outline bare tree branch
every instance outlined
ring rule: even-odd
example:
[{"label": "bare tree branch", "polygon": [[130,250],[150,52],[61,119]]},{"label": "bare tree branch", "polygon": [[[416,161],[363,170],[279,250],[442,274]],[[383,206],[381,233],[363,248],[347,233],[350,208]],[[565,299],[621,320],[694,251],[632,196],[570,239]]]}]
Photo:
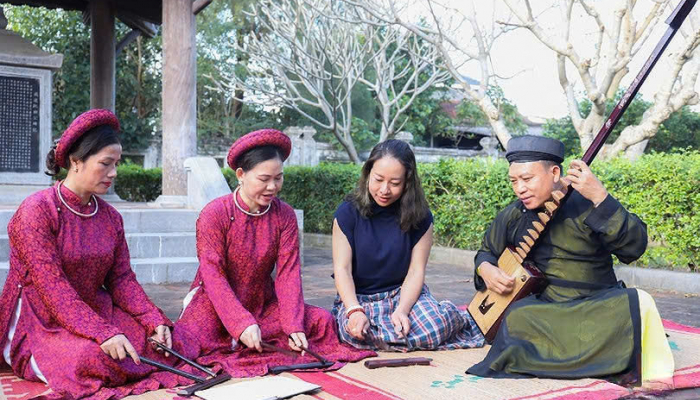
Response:
[{"label": "bare tree branch", "polygon": [[[466,98],[473,102],[483,111],[494,133],[505,147],[511,135],[506,126],[499,107],[488,96],[489,88],[492,80],[496,75],[491,65],[490,54],[495,40],[512,27],[496,23],[494,15],[483,25],[479,24],[485,20],[478,18],[471,0],[464,4],[465,11],[450,7],[437,0],[421,0],[410,6],[425,7],[427,17],[424,23],[419,24],[406,19],[399,5],[399,0],[344,0],[345,3],[350,4],[362,10],[364,14],[360,16],[359,21],[379,26],[400,26],[409,31],[421,40],[431,44],[444,64],[445,69],[461,88]],[[461,66],[474,62],[479,66],[478,85],[473,85],[460,71]]]}]

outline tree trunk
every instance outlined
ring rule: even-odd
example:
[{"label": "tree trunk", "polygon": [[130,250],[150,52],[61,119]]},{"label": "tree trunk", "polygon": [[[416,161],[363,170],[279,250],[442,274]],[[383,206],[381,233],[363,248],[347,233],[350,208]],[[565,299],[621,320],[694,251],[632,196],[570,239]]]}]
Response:
[{"label": "tree trunk", "polygon": [[584,119],[583,123],[580,129],[576,129],[579,135],[581,145],[581,149],[584,153],[588,149],[596,135],[602,126],[604,122],[604,117],[602,113],[597,112],[595,106],[590,112],[588,116]]},{"label": "tree trunk", "polygon": [[631,161],[635,161],[639,159],[643,154],[648,144],[649,140],[644,140],[640,142],[627,148],[624,152],[624,156]]},{"label": "tree trunk", "polygon": [[[237,119],[241,117],[243,108],[243,101],[245,93],[242,89],[237,89],[234,91],[233,108],[233,116]],[[242,48],[244,44],[244,38],[247,32],[242,29],[238,29],[236,32],[238,45]],[[237,52],[237,64],[247,61],[247,57],[245,57],[243,52]],[[251,30],[255,28],[251,26]]]},{"label": "tree trunk", "polygon": [[[362,164],[358,154],[356,149],[352,140],[346,140],[343,138],[344,134],[337,129],[333,131],[336,137],[346,151],[351,161],[356,164]],[[350,137],[349,133],[347,136]]]},{"label": "tree trunk", "polygon": [[505,149],[509,140],[511,139],[511,135],[508,130],[498,110],[486,95],[479,100],[478,104],[486,116],[493,131],[493,132],[503,147]]}]

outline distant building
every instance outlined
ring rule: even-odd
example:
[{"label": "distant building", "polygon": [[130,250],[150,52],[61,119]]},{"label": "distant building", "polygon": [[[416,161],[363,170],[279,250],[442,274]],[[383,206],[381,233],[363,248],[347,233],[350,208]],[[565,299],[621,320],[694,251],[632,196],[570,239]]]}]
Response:
[{"label": "distant building", "polygon": [[[449,129],[455,133],[449,136],[440,136],[431,138],[431,147],[446,148],[455,148],[469,150],[483,150],[479,140],[485,137],[492,137],[494,136],[491,126],[477,125],[468,120],[459,121],[458,116],[458,107],[464,101],[468,101],[461,88],[456,85],[449,89],[445,95],[446,100],[440,104],[442,111],[456,122]],[[519,115],[527,127],[527,134],[532,135],[541,136],[545,119],[538,117]],[[472,85],[478,85],[478,81],[465,77],[466,80]]]}]

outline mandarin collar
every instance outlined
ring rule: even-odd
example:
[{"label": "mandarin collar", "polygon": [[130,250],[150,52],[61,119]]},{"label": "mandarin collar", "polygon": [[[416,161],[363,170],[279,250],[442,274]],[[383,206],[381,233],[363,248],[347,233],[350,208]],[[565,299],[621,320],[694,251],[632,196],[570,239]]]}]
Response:
[{"label": "mandarin collar", "polygon": [[[86,210],[93,211],[95,206],[92,196],[91,197],[87,204],[82,204],[82,201],[80,197],[70,189],[61,181],[60,191],[63,198],[66,203],[72,208],[81,212]],[[59,181],[53,186],[58,190]],[[60,202],[60,198],[58,201]]]},{"label": "mandarin collar", "polygon": [[[237,203],[242,209],[248,212],[251,212],[250,208],[244,200],[243,200],[239,189],[239,191],[235,193]],[[236,209],[238,209],[234,203],[233,206]],[[275,195],[273,198],[273,202],[276,197]],[[272,206],[272,204],[269,205]]]},{"label": "mandarin collar", "polygon": [[[239,191],[235,193],[236,199],[235,199],[239,206],[246,211],[251,212],[249,207],[242,198],[240,194],[240,189]],[[234,203],[234,207],[236,207]]]},{"label": "mandarin collar", "polygon": [[379,215],[383,214],[392,215],[397,215],[400,207],[400,199],[389,205],[390,206],[383,207],[379,205],[372,199],[372,208],[371,206],[372,215]]}]

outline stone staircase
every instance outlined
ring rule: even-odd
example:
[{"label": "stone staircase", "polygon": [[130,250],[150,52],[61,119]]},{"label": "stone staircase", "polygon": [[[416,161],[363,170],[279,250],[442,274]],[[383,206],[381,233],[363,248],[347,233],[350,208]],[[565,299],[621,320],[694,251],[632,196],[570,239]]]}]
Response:
[{"label": "stone staircase", "polygon": [[[124,220],[124,226],[131,257],[132,268],[135,272],[138,280],[141,284],[152,283],[169,283],[192,282],[198,266],[196,255],[195,224],[199,211],[187,209],[123,208],[117,207]],[[7,233],[7,225],[15,210],[11,209],[0,209],[0,288],[4,286],[9,267],[9,241]]]}]

